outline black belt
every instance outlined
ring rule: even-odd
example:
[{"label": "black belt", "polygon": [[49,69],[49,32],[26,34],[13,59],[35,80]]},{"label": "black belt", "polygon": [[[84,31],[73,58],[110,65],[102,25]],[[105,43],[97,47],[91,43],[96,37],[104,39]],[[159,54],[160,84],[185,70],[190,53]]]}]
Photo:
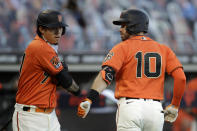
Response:
[{"label": "black belt", "polygon": [[[126,97],[125,96],[126,100],[133,99],[141,99],[145,101],[146,101],[150,100],[150,99],[142,98],[134,98]],[[151,99],[152,100],[155,101],[160,102],[160,100],[156,99]]]},{"label": "black belt", "polygon": [[23,109],[23,111],[29,111],[30,109],[30,107],[28,107],[24,106]]},{"label": "black belt", "polygon": [[[54,109],[55,108],[40,108],[36,107],[35,110],[35,112],[39,112],[48,114],[52,112]],[[23,109],[23,111],[27,111],[30,112],[30,109],[31,107],[24,106]]]}]

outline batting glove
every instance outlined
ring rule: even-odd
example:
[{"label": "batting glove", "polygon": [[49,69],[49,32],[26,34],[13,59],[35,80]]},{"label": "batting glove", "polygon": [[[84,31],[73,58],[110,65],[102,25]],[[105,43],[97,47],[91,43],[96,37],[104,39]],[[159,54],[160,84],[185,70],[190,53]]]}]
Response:
[{"label": "batting glove", "polygon": [[90,109],[92,102],[90,99],[87,98],[85,99],[79,104],[78,109],[77,115],[80,117],[85,118],[87,115]]},{"label": "batting glove", "polygon": [[165,108],[164,113],[164,117],[165,121],[171,122],[171,123],[175,121],[177,119],[178,115],[178,107],[175,107],[175,106],[171,104]]}]

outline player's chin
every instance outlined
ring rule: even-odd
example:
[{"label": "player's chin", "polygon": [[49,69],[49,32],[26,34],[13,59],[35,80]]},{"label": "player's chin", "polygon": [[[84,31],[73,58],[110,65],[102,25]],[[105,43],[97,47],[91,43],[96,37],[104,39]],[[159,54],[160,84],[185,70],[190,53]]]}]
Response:
[{"label": "player's chin", "polygon": [[52,44],[56,44],[54,45],[58,44],[59,41],[54,40],[48,43]]},{"label": "player's chin", "polygon": [[59,39],[61,38],[57,37],[53,40],[54,42],[52,43],[57,43],[61,40]]},{"label": "player's chin", "polygon": [[121,36],[122,41],[124,41],[130,38],[126,36]]},{"label": "player's chin", "polygon": [[121,40],[123,41],[124,38],[121,34]]},{"label": "player's chin", "polygon": [[128,40],[124,37],[121,37],[122,41]]}]

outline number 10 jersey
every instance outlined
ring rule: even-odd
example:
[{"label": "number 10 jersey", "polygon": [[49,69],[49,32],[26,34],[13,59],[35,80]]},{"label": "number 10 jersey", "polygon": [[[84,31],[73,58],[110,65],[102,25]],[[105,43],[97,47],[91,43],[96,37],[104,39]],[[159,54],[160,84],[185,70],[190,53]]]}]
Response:
[{"label": "number 10 jersey", "polygon": [[168,47],[153,40],[148,37],[144,36],[135,36],[120,43],[113,47],[104,60],[101,66],[109,66],[113,68],[116,72],[116,83],[115,96],[117,99],[121,97],[145,98],[150,99],[156,99],[163,100],[163,96],[165,73],[171,74],[171,73],[178,68],[182,68],[182,64],[180,62],[177,58],[174,52]]}]

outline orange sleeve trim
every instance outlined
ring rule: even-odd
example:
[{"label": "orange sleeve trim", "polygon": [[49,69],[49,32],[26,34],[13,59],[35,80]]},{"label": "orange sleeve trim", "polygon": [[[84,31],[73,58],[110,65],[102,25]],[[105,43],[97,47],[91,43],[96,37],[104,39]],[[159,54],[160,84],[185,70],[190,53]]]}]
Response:
[{"label": "orange sleeve trim", "polygon": [[174,71],[179,68],[183,69],[183,67],[181,66],[179,66],[177,67],[170,72],[169,74],[172,75],[173,71]]}]

